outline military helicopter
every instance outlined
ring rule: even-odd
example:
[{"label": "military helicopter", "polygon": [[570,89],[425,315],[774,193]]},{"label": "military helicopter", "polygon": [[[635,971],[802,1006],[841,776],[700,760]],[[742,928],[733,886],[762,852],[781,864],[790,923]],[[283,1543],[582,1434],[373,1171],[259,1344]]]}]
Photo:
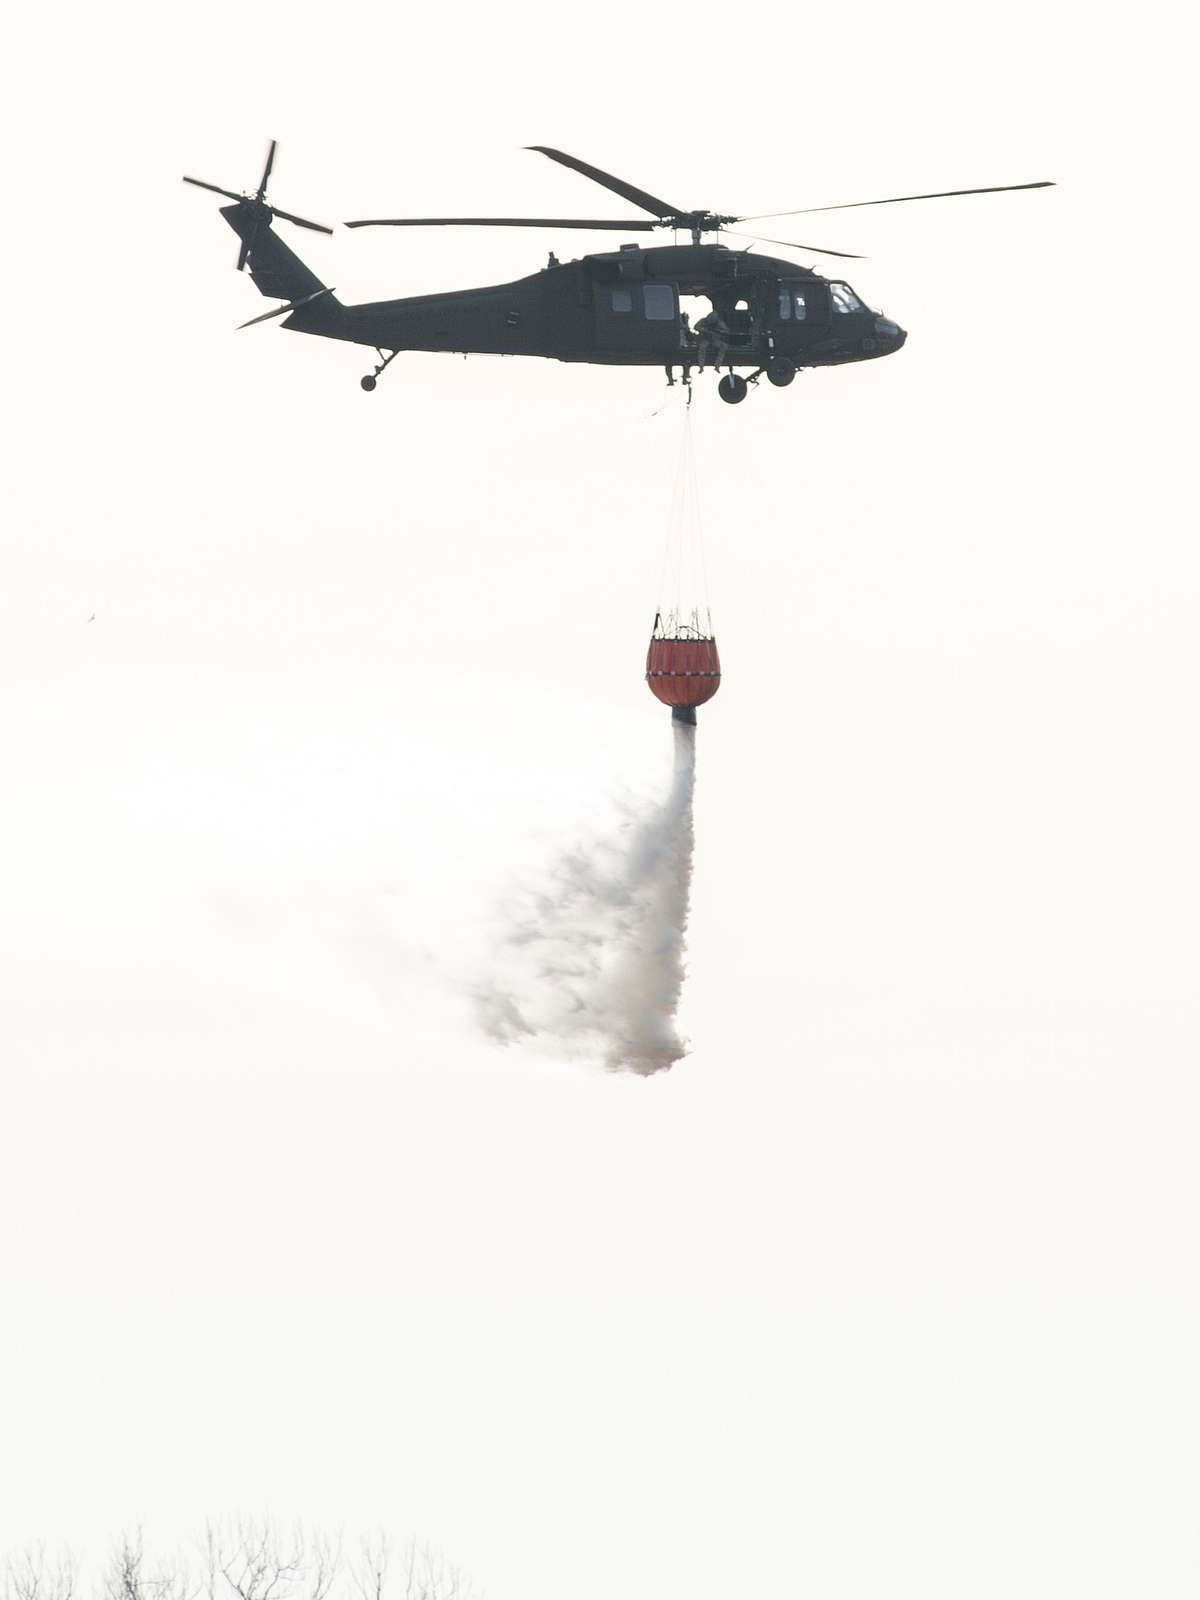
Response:
[{"label": "military helicopter", "polygon": [[563,264],[552,254],[543,270],[508,284],[344,306],[272,229],[275,218],[328,235],[334,230],[269,204],[266,197],[277,148],[272,140],[259,188],[243,195],[191,177],[183,180],[231,199],[220,211],[241,242],[237,263],[264,296],[287,302],[240,326],[246,327],[282,316],[287,329],[373,347],[380,361],[360,382],[368,393],[398,353],[412,351],[531,356],[604,365],[661,366],[673,385],[676,367],[689,386],[694,371],[717,370],[720,398],[737,405],[764,374],[772,386],[787,387],[801,369],[875,359],[901,349],[908,335],[898,324],[868,307],[845,280],[825,278],[807,266],[702,239],[718,233],[842,259],[863,259],[841,251],[737,232],[733,224],[864,206],[1053,186],[1046,181],[897,197],[746,217],[681,208],[560,150],[541,146],[526,147],[578,172],[650,214],[651,220],[503,217],[370,218],[348,221],[346,227],[517,227],[638,232],[666,229],[690,234],[690,242],[644,248],[635,242]]}]

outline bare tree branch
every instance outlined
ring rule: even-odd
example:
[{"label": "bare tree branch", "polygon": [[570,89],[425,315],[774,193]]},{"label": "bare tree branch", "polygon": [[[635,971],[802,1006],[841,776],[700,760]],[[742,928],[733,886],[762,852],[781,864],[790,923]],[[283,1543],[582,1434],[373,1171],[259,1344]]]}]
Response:
[{"label": "bare tree branch", "polygon": [[75,1600],[78,1581],[78,1564],[69,1549],[52,1556],[47,1555],[44,1544],[29,1547],[4,1562],[4,1600]]},{"label": "bare tree branch", "polygon": [[313,1533],[308,1539],[306,1582],[308,1600],[326,1600],[337,1578],[342,1566],[341,1535],[334,1539],[326,1535]]},{"label": "bare tree branch", "polygon": [[[285,1531],[269,1519],[240,1518],[228,1523],[209,1523],[200,1542],[201,1563],[199,1572],[178,1555],[166,1561],[148,1558],[141,1528],[123,1534],[115,1541],[95,1589],[95,1600],[477,1600],[463,1573],[430,1547],[408,1542],[398,1553],[383,1531],[362,1539],[355,1556],[344,1560],[341,1535],[332,1536],[296,1525]],[[43,1546],[32,1546],[7,1558],[0,1567],[0,1600],[80,1600],[77,1561],[67,1552],[48,1556]]]},{"label": "bare tree branch", "polygon": [[151,1569],[146,1558],[142,1531],[140,1527],[135,1532],[122,1534],[113,1548],[108,1565],[101,1579],[101,1600],[198,1600],[202,1585],[195,1582],[184,1561],[177,1556],[172,1563],[158,1562]]},{"label": "bare tree branch", "polygon": [[317,1533],[308,1533],[298,1524],[285,1535],[270,1520],[240,1519],[229,1528],[208,1527],[205,1544],[209,1583],[209,1600],[327,1600],[342,1568],[341,1539]]},{"label": "bare tree branch", "polygon": [[349,1563],[349,1576],[360,1600],[384,1600],[391,1558],[391,1544],[385,1532],[380,1532],[362,1538],[357,1557]]}]

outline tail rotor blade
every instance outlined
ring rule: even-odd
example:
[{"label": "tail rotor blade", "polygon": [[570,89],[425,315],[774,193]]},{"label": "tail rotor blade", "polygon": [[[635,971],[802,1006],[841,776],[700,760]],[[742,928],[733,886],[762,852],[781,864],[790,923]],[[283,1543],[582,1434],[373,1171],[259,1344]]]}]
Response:
[{"label": "tail rotor blade", "polygon": [[247,234],[243,237],[236,266],[239,272],[243,271],[250,255],[257,236],[259,221],[257,214],[253,223]]},{"label": "tail rotor blade", "polygon": [[235,201],[240,201],[245,197],[216,185],[185,175],[181,181],[224,196]]},{"label": "tail rotor blade", "polygon": [[270,207],[271,214],[304,228],[332,235],[334,230],[329,227],[284,211],[274,207]]},{"label": "tail rotor blade", "polygon": [[277,145],[277,141],[272,139],[262,177],[257,193],[257,197],[260,201],[264,199],[269,179],[272,171]]}]

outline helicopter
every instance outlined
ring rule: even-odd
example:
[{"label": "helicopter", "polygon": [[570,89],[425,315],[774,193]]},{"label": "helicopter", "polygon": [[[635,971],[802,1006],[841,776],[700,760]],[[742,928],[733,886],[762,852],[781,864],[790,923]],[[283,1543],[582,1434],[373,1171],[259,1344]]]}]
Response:
[{"label": "helicopter", "polygon": [[241,240],[237,263],[263,295],[286,303],[243,324],[243,328],[283,316],[285,329],[372,347],[380,360],[359,382],[368,393],[398,354],[411,351],[528,356],[602,365],[663,367],[673,386],[676,367],[689,391],[693,372],[716,371],[721,400],[738,405],[763,375],[773,387],[788,387],[799,370],[876,359],[900,350],[908,335],[896,322],[867,306],[848,283],[790,261],[703,239],[719,233],[846,260],[864,259],[842,251],[738,232],[732,225],[825,211],[1054,186],[1048,181],[903,196],[739,217],[677,206],[562,151],[544,146],[526,147],[598,183],[650,215],[625,219],[494,217],[392,217],[349,220],[345,227],[523,227],[646,233],[660,228],[690,234],[690,242],[644,247],[634,242],[563,263],[552,253],[542,270],[511,283],[345,306],[273,230],[275,219],[328,235],[334,229],[281,209],[266,200],[278,144],[272,139],[261,181],[253,194],[241,194],[190,176],[182,180],[232,200],[220,213]]}]

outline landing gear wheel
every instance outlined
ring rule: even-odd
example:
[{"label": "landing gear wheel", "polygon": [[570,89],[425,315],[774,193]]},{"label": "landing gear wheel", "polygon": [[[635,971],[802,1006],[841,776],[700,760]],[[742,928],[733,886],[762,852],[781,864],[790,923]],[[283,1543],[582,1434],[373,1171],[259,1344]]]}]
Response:
[{"label": "landing gear wheel", "polygon": [[377,347],[377,352],[380,357],[380,361],[371,374],[367,375],[360,379],[361,388],[366,392],[372,392],[376,387],[379,377],[395,357],[398,352],[394,350],[385,356],[383,350]]},{"label": "landing gear wheel", "polygon": [[747,381],[737,374],[729,373],[721,379],[718,385],[718,394],[723,401],[730,404],[737,404],[744,400],[748,391]]},{"label": "landing gear wheel", "polygon": [[767,365],[766,372],[769,381],[774,387],[787,387],[795,378],[797,369],[791,361],[781,357],[773,358]]}]

